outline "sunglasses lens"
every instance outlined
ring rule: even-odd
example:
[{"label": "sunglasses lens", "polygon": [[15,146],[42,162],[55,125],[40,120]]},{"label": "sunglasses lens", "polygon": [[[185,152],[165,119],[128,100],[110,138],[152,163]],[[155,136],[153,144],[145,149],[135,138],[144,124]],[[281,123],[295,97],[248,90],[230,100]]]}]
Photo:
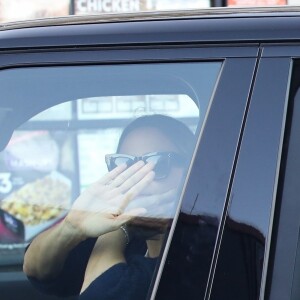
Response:
[{"label": "sunglasses lens", "polygon": [[146,162],[150,163],[150,162],[154,164],[155,166],[153,170],[155,173],[155,179],[159,180],[164,178],[168,176],[170,164],[169,163],[169,158],[167,155],[163,155],[161,154],[159,155],[154,155],[147,157]]}]

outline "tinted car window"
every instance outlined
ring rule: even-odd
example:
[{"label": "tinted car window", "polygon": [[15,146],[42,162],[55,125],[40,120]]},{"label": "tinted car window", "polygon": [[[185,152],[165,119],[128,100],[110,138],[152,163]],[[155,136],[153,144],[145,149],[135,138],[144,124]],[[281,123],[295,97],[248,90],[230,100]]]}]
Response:
[{"label": "tinted car window", "polygon": [[[37,235],[62,223],[72,209],[93,213],[100,209],[118,216],[125,212],[130,216],[127,221],[110,231],[118,231],[126,246],[124,250],[126,259],[138,263],[148,259],[151,271],[156,268],[156,258],[162,250],[154,251],[151,243],[162,245],[176,211],[194,148],[209,108],[211,98],[221,66],[220,62],[199,63],[145,64],[128,65],[26,68],[5,70],[0,73],[1,92],[3,97],[1,121],[4,132],[1,143],[5,146],[0,156],[0,185],[1,207],[0,245],[2,273],[12,269],[21,270],[23,261],[24,250]],[[136,183],[129,182],[112,206],[118,211],[110,211],[110,205],[100,208],[103,203],[90,198],[90,204],[83,208],[76,198],[82,193],[86,195],[96,181],[102,178],[103,195],[113,184],[107,177],[107,169],[113,172],[119,168],[123,177],[118,177],[121,181],[108,192],[118,190],[128,178],[123,174],[141,160],[146,165],[152,163],[153,171],[148,185],[144,184],[135,196],[136,201],[129,202],[122,196],[136,186]],[[93,275],[93,268],[88,262],[94,252],[95,236],[90,236],[89,242],[78,245],[75,251],[87,253],[80,263],[76,255],[65,264],[74,266],[75,262],[80,264],[81,278],[69,270],[65,273],[72,276],[61,282],[64,286],[64,291],[58,286],[46,287],[32,275],[31,280],[34,286],[42,291],[59,295],[88,294],[92,280],[83,281],[85,270]],[[165,119],[176,120],[179,127],[189,131],[191,138],[172,127],[168,133],[177,137],[172,140],[165,131],[160,132]],[[124,128],[148,115],[148,120],[157,117],[155,125],[147,123],[122,135]],[[132,275],[129,271],[129,278],[138,284],[141,279],[134,267]],[[142,282],[151,284],[151,274]],[[118,229],[127,222],[128,228]],[[119,210],[119,202],[123,204],[121,214]],[[147,295],[145,288],[142,294]],[[143,176],[136,181],[142,181]]]}]

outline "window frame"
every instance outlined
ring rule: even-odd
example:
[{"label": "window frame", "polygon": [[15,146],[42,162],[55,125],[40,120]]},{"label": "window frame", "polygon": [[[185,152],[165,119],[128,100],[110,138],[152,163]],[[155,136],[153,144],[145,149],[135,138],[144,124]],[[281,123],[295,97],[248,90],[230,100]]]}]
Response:
[{"label": "window frame", "polygon": [[[260,240],[264,240],[264,252],[261,279],[258,278],[260,285],[258,292],[255,297],[260,295],[260,299],[264,299],[266,277],[270,248],[270,237],[272,230],[273,217],[279,170],[283,137],[283,131],[285,123],[287,99],[290,74],[290,58],[266,57],[262,57],[259,62],[244,130],[235,172],[233,178],[232,187],[229,195],[230,201],[227,210],[226,218],[224,221],[223,233],[232,220],[237,220],[241,222],[240,224],[248,224],[247,228],[240,227],[239,230]],[[261,207],[258,218],[256,216],[255,209]],[[225,247],[222,239],[220,247],[220,252]],[[214,291],[218,290],[218,286],[214,283],[212,289]],[[217,261],[217,269],[221,265],[221,261]],[[230,286],[231,289],[237,291],[236,286]],[[216,254],[216,260],[220,256],[222,252]],[[261,204],[262,200],[266,202],[262,208]],[[264,232],[258,230],[263,227]]]},{"label": "window frame", "polygon": [[[290,189],[290,183],[286,188],[284,183],[285,179],[290,180],[292,173],[286,173],[286,166],[291,163],[287,159],[288,154],[292,151],[291,155],[294,155],[294,141],[291,137],[291,128],[293,119],[293,105],[295,93],[295,84],[293,78],[293,72],[296,59],[299,63],[300,53],[300,45],[299,43],[287,45],[273,45],[265,46],[264,56],[271,58],[280,57],[280,59],[285,60],[289,67],[289,79],[286,85],[286,93],[285,102],[287,115],[283,117],[281,130],[282,132],[282,140],[280,150],[282,149],[281,157],[278,158],[278,174],[277,176],[278,188],[274,190],[273,219],[270,226],[273,225],[273,229],[269,234],[269,258],[268,265],[265,266],[265,294],[261,293],[268,299],[292,299],[294,289],[293,282],[299,237],[299,225],[300,209],[299,202]],[[292,163],[297,169],[297,162]]]}]

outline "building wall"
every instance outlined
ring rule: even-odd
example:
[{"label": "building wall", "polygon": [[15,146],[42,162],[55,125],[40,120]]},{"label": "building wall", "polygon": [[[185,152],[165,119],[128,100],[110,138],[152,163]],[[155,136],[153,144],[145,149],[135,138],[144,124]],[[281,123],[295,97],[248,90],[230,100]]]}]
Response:
[{"label": "building wall", "polygon": [[33,19],[50,17],[65,16],[71,14],[117,13],[156,10],[183,9],[188,9],[207,8],[211,6],[257,6],[280,5],[300,5],[300,0],[0,0],[0,22],[8,22],[29,19]]}]

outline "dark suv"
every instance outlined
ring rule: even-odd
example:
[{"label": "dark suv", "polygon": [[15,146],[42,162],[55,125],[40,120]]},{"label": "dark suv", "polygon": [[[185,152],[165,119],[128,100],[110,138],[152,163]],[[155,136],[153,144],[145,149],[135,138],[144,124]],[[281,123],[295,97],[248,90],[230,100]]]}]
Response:
[{"label": "dark suv", "polygon": [[[73,17],[4,24],[0,26],[0,125],[0,279],[1,300],[30,299],[57,299],[55,295],[42,294],[30,283],[22,269],[24,253],[32,240],[43,231],[56,226],[63,220],[76,197],[93,182],[106,173],[104,155],[114,152],[122,129],[133,119],[144,115],[163,114],[179,120],[189,127],[196,138],[190,164],[180,188],[181,192],[165,234],[162,248],[156,262],[147,294],[148,299],[280,299],[300,299],[300,251],[299,245],[300,206],[300,9],[295,7],[280,8],[216,9],[189,11]],[[77,298],[76,293],[69,293],[68,300]]]}]

